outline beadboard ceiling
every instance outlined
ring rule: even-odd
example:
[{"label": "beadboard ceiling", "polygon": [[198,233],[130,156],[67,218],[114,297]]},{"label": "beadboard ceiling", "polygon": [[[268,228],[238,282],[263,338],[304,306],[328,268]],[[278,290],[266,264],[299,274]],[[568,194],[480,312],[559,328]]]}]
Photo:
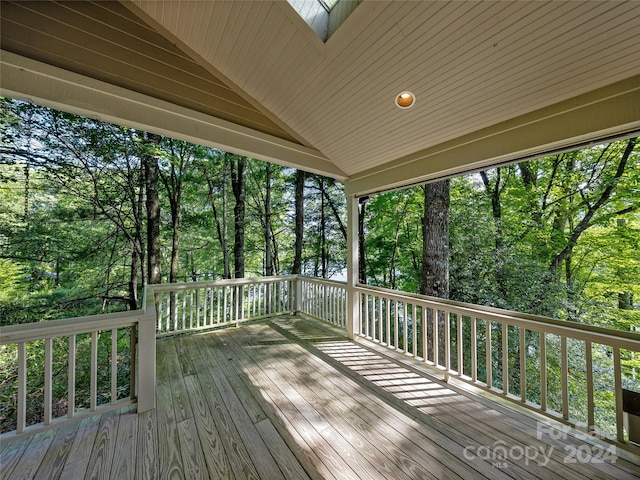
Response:
[{"label": "beadboard ceiling", "polygon": [[[513,129],[510,123],[519,118],[518,127],[626,94],[637,101],[640,87],[640,3],[633,1],[387,1],[363,0],[326,43],[321,40],[286,1],[132,1],[114,2],[1,2],[3,50],[189,109],[271,137],[316,159],[307,160],[300,167],[325,173],[348,182],[412,164],[393,184],[406,183],[448,170],[448,159],[430,169],[422,165],[434,149],[441,151],[489,136],[500,124],[502,133]],[[625,115],[607,121],[607,132],[620,133],[640,126],[638,108],[629,107]],[[418,98],[415,106],[406,110],[397,109],[392,100],[401,90],[411,90]],[[593,109],[594,126],[582,125],[581,134],[597,133],[604,127],[597,122],[597,109]],[[454,171],[478,160],[471,156],[457,163],[451,159]],[[295,165],[295,154],[281,163]],[[561,135],[553,141],[562,144]]]}]

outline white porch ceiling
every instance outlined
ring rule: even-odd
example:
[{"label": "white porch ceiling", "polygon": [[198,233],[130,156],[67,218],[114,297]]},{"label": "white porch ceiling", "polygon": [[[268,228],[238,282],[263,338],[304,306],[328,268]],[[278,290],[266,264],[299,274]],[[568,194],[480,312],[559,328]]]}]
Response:
[{"label": "white porch ceiling", "polygon": [[[633,1],[386,1],[364,0],[324,44],[286,1],[133,1],[120,2],[141,22],[222,83],[252,117],[252,128],[317,153],[318,170],[347,181],[355,192],[395,186],[530,152],[611,133],[624,133],[640,127],[640,3]],[[400,110],[393,105],[394,95],[403,90],[413,91],[418,101],[412,109]],[[484,144],[456,159],[457,149],[481,139]],[[153,92],[141,92],[171,103],[172,99]],[[527,134],[521,127],[530,124],[538,134]],[[295,165],[295,155],[282,162]],[[253,112],[264,114],[264,121]]]}]

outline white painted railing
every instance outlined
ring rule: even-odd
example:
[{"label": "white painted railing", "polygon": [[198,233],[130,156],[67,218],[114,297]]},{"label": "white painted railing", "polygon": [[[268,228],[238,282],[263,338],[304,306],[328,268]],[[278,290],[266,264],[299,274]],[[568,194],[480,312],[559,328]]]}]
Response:
[{"label": "white painted railing", "polygon": [[154,285],[152,290],[157,309],[156,332],[157,337],[181,333],[199,331],[233,325],[256,320],[274,315],[289,313],[295,310],[295,276],[289,277],[266,277],[199,282],[194,282]]},{"label": "white painted railing", "polygon": [[297,298],[300,299],[297,305],[297,311],[324,321],[341,328],[346,328],[346,288],[345,283],[308,277],[299,276],[297,279]]},{"label": "white painted railing", "polygon": [[[2,366],[7,382],[17,372],[14,388],[15,398],[4,406],[5,411],[14,410],[15,431],[2,434],[1,439],[5,441],[41,431],[89,416],[136,403],[139,412],[155,407],[155,385],[148,380],[155,377],[155,356],[154,313],[147,314],[144,310],[56,320],[3,327],[0,331],[0,346],[4,358],[12,359]],[[35,365],[39,374],[28,376],[29,365]],[[43,420],[34,424],[27,424],[27,416]],[[80,358],[88,358],[88,363],[82,363]]]},{"label": "white painted railing", "polygon": [[[360,307],[360,318],[355,321],[355,336],[415,359],[441,371],[446,379],[453,377],[514,401],[549,416],[587,430],[600,437],[625,441],[622,398],[623,383],[636,381],[623,371],[622,363],[640,350],[640,335],[631,333],[444,300],[378,288],[360,286],[355,289]],[[585,397],[582,403],[578,398],[582,393]],[[613,393],[613,405],[608,397]]]},{"label": "white painted railing", "polygon": [[[147,288],[145,310],[5,327],[0,332],[0,346],[5,354],[13,352],[12,368],[17,369],[16,394],[16,431],[1,435],[1,440],[16,438],[86,416],[137,402],[139,412],[155,407],[155,337],[229,326],[281,314],[300,313],[320,319],[341,328],[347,325],[347,291],[344,283],[294,275],[292,276],[154,285]],[[377,345],[437,369],[448,379],[453,377],[547,415],[589,430],[594,434],[624,442],[626,438],[623,418],[622,389],[633,381],[625,370],[625,359],[640,351],[640,335],[400,292],[379,288],[358,286],[353,289],[358,310],[354,311],[352,335],[360,341]],[[41,395],[40,424],[26,425],[27,409],[28,399]],[[26,377],[30,361],[42,366],[42,375],[35,379]],[[89,349],[88,364],[79,364],[80,349]],[[79,392],[80,377],[90,379],[87,391]],[[60,382],[65,382],[65,398],[54,398],[54,391],[60,391]],[[107,375],[98,375],[105,367],[111,372]],[[36,351],[43,352],[37,359],[31,354]],[[129,382],[128,388],[122,384],[123,376]],[[127,389],[131,392],[127,398],[121,398]],[[56,405],[65,404],[62,414]]]}]

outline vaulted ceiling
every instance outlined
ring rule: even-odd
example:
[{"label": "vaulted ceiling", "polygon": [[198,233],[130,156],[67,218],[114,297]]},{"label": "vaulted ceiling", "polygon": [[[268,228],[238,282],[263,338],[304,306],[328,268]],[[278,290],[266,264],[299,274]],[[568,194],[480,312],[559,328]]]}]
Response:
[{"label": "vaulted ceiling", "polygon": [[[73,1],[65,2],[3,1],[0,7],[2,50],[1,93],[232,150],[343,179],[353,194],[416,182],[610,135],[629,134],[640,127],[640,3],[613,1],[362,1],[325,43],[320,39],[286,1],[133,1],[113,2]],[[415,106],[404,111],[393,105],[396,93],[410,89],[418,97]]]}]

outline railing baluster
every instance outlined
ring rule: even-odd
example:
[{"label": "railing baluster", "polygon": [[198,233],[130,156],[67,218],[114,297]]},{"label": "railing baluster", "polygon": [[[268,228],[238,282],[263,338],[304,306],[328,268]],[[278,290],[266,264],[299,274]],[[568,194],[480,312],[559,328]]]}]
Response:
[{"label": "railing baluster", "polygon": [[509,390],[509,368],[508,345],[508,325],[503,321],[501,330],[502,332],[502,374],[503,394],[508,396]]},{"label": "railing baluster", "polygon": [[118,329],[112,329],[111,332],[111,403],[114,404],[117,402],[117,371],[118,363],[117,365],[118,349]]},{"label": "railing baluster", "polygon": [[23,341],[18,344],[18,381],[17,404],[17,433],[19,434],[24,432],[26,425],[26,408],[27,386],[27,368],[26,345]]},{"label": "railing baluster", "polygon": [[69,350],[68,359],[68,396],[67,400],[68,404],[68,409],[67,414],[68,418],[72,418],[75,414],[75,391],[76,361],[76,334],[71,334],[68,338],[68,352]]},{"label": "railing baluster", "polygon": [[402,321],[403,327],[403,351],[405,354],[409,352],[408,343],[408,334],[409,330],[408,313],[408,307],[407,302],[403,302],[403,317]]},{"label": "railing baluster", "polygon": [[384,330],[383,309],[382,297],[381,296],[377,296],[378,312],[378,335],[380,343],[382,343],[384,338],[383,335]]},{"label": "railing baluster", "polygon": [[448,381],[449,377],[449,372],[451,369],[450,360],[451,362],[451,352],[450,348],[451,344],[450,333],[450,312],[444,311],[445,319],[444,325],[445,331],[444,348],[445,346],[445,381]]},{"label": "railing baluster", "polygon": [[90,410],[95,411],[97,407],[97,375],[98,341],[98,332],[94,330],[91,334],[91,342],[90,365]]},{"label": "railing baluster", "polygon": [[[230,290],[226,287],[222,287],[222,316],[220,316],[220,310],[218,310],[218,316],[217,323],[224,323],[227,317],[227,313],[229,310],[229,306],[227,296],[228,298],[228,292]],[[220,303],[218,300],[218,308],[220,307]]]},{"label": "railing baluster", "polygon": [[623,413],[622,386],[622,374],[621,369],[620,348],[614,345],[613,350],[614,376],[615,408],[616,430],[616,437],[619,442],[624,442]]},{"label": "railing baluster", "polygon": [[417,342],[418,332],[416,320],[416,305],[412,303],[411,308],[411,314],[412,336],[412,353],[414,358],[418,357],[417,356]]},{"label": "railing baluster", "polygon": [[370,326],[369,305],[369,300],[370,296],[366,293],[364,296],[364,307],[363,305],[364,311],[365,333],[366,338],[370,338]]},{"label": "railing baluster", "polygon": [[491,324],[491,320],[485,320],[486,340],[486,378],[487,388],[491,389],[493,384],[492,373],[492,347]]},{"label": "railing baluster", "polygon": [[477,382],[477,317],[473,316],[471,318],[471,330],[470,334],[471,346],[471,378],[473,383]]},{"label": "railing baluster", "polygon": [[587,398],[587,428],[589,432],[595,428],[595,410],[593,390],[594,389],[593,376],[592,345],[590,341],[585,341],[585,355]]},{"label": "railing baluster", "polygon": [[385,299],[386,319],[386,341],[387,347],[391,347],[392,345],[391,334],[391,300],[388,298]]},{"label": "railing baluster", "polygon": [[561,384],[562,406],[562,415],[563,419],[568,420],[569,418],[569,400],[568,377],[568,367],[567,344],[567,340],[566,336],[561,336]]},{"label": "railing baluster", "polygon": [[539,338],[540,344],[540,408],[544,413],[547,409],[547,383],[546,350],[546,333],[543,331],[539,331],[540,339]]},{"label": "railing baluster", "polygon": [[171,319],[170,310],[170,294],[168,291],[165,295],[166,299],[166,331],[170,331],[170,323]]},{"label": "railing baluster", "polygon": [[157,331],[160,332],[162,331],[162,294],[155,294],[154,297],[155,298],[157,313],[156,311],[157,317]]},{"label": "railing baluster", "polygon": [[457,350],[458,376],[462,376],[464,371],[463,364],[463,317],[461,314],[457,314]]},{"label": "railing baluster", "polygon": [[182,307],[182,321],[181,330],[185,330],[187,329],[186,325],[186,321],[187,301],[187,292],[183,290],[182,295],[182,300],[183,298]]},{"label": "railing baluster", "polygon": [[436,367],[440,366],[439,357],[439,314],[437,308],[432,309],[433,336],[432,340],[433,344],[433,356],[434,364]]},{"label": "railing baluster", "polygon": [[[193,319],[194,301],[193,303],[194,297],[194,291],[190,289],[189,296],[189,328],[193,330]],[[197,309],[197,304],[195,308]]]},{"label": "railing baluster", "polygon": [[169,298],[170,298],[169,302],[171,307],[170,307],[173,311],[173,327],[174,331],[178,331],[178,307],[177,309],[179,297],[178,296],[178,292],[171,292]]},{"label": "railing baluster", "polygon": [[398,301],[394,301],[394,306],[393,304],[394,310],[394,347],[395,349],[399,349],[399,307],[398,309],[399,304]]},{"label": "railing baluster", "polygon": [[519,327],[519,351],[520,373],[520,382],[521,402],[526,403],[527,395],[526,368],[526,346],[525,344],[526,332],[524,327]]},{"label": "railing baluster", "polygon": [[52,418],[52,338],[46,338],[45,341],[44,375],[44,425],[50,425]]},{"label": "railing baluster", "polygon": [[201,324],[200,321],[200,312],[201,306],[200,293],[200,289],[196,288],[194,293],[195,295],[195,320],[196,328],[199,328]]},{"label": "railing baluster", "polygon": [[207,320],[209,316],[209,305],[210,289],[206,287],[202,289],[202,300],[203,304],[202,315],[202,325],[203,327],[208,325]]}]

